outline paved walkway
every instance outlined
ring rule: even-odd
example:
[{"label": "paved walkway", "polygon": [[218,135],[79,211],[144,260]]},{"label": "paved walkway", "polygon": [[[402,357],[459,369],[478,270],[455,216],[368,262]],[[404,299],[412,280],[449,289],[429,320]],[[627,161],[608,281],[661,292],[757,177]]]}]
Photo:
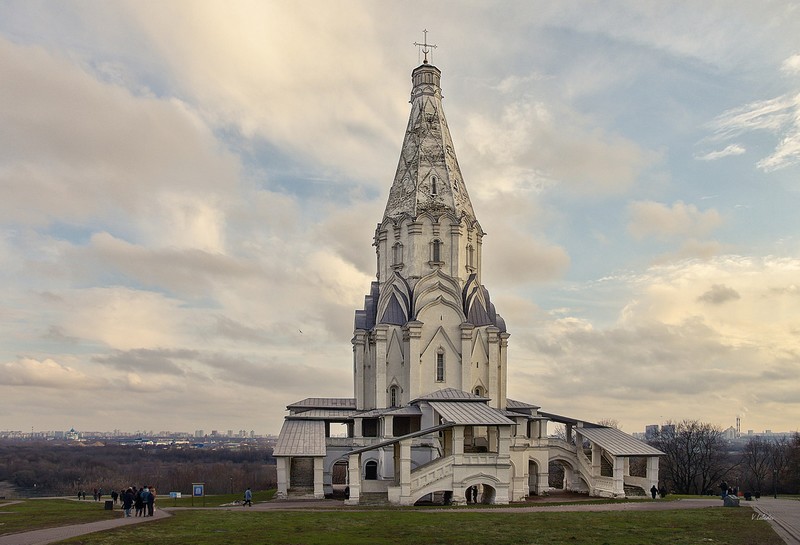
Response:
[{"label": "paved walkway", "polygon": [[122,526],[147,522],[162,519],[171,515],[162,509],[156,509],[153,517],[133,517],[125,518],[121,512],[119,518],[95,522],[50,528],[8,535],[0,537],[0,545],[43,545],[53,543],[77,536],[116,528]]},{"label": "paved walkway", "polygon": [[[254,504],[251,508],[234,505],[219,507],[158,508],[153,517],[141,518],[134,517],[117,519],[39,530],[0,537],[0,545],[44,545],[85,534],[112,529],[122,526],[157,520],[170,516],[169,511],[186,509],[265,511],[307,510],[312,511],[338,509],[342,509],[342,503],[338,501],[324,500],[302,500],[298,501],[273,501]],[[531,504],[524,507],[497,507],[489,509],[467,508],[444,508],[436,511],[458,513],[473,511],[490,512],[556,512],[641,511],[691,509],[714,507],[724,508],[720,499],[682,499],[675,501],[650,501],[598,504],[587,504],[582,502],[553,506]],[[763,498],[756,502],[742,502],[742,505],[754,508],[754,515],[770,522],[775,530],[787,545],[800,545],[800,501],[768,498]]]},{"label": "paved walkway", "polygon": [[785,541],[787,545],[800,545],[800,501],[794,500],[767,498],[762,497],[760,500],[753,502],[745,502],[753,508],[757,516],[770,522],[778,535]]}]

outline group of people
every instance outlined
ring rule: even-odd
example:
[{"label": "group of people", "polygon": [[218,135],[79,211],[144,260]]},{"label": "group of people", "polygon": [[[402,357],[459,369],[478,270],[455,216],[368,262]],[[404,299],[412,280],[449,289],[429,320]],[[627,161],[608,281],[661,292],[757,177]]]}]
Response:
[{"label": "group of people", "polygon": [[153,516],[154,512],[154,505],[156,497],[156,489],[152,486],[143,485],[139,490],[134,486],[130,487],[126,490],[122,491],[120,495],[122,507],[125,513],[125,517],[131,517],[131,510],[133,509],[136,517],[142,517]]},{"label": "group of people", "polygon": [[[156,490],[154,486],[144,485],[138,489],[134,486],[129,487],[128,489],[119,491],[114,490],[109,494],[115,506],[120,501],[126,517],[131,517],[132,509],[136,517],[145,516],[153,516],[156,496]],[[102,489],[93,489],[93,501],[102,501],[104,493]],[[78,500],[86,500],[86,491],[80,490],[77,494]]]}]

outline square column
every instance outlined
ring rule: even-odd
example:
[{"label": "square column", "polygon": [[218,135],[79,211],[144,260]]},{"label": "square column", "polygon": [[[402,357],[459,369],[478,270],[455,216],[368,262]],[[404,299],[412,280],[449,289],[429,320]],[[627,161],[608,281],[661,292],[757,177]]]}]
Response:
[{"label": "square column", "polygon": [[452,444],[451,451],[455,458],[455,463],[458,464],[463,463],[464,445],[464,426],[454,426],[451,438]]},{"label": "square column", "polygon": [[512,428],[509,426],[498,426],[497,428],[498,441],[497,450],[498,458],[510,458],[510,448],[512,440]]},{"label": "square column", "polygon": [[383,437],[389,438],[393,437],[393,416],[389,415],[383,415]]},{"label": "square column", "polygon": [[282,456],[280,457],[276,457],[277,479],[277,491],[275,497],[279,499],[286,499],[288,496],[288,490],[290,486],[290,476],[289,467],[291,458]]},{"label": "square column", "polygon": [[363,437],[363,429],[362,427],[363,423],[363,419],[359,418],[355,418],[357,419],[354,419],[353,432],[353,437]]},{"label": "square column", "polygon": [[592,453],[591,466],[592,476],[596,477],[601,475],[601,468],[602,448],[598,445],[594,443],[591,443],[591,455]]},{"label": "square column", "polygon": [[473,368],[471,358],[473,333],[474,327],[472,324],[462,323],[460,327],[461,329],[461,390],[471,392],[472,384]]},{"label": "square column", "polygon": [[489,385],[487,385],[489,390],[487,394],[491,399],[489,403],[490,406],[497,409],[502,408],[505,404],[505,400],[500,400],[500,370],[498,369],[500,360],[500,343],[499,328],[492,326],[486,327],[488,346]]},{"label": "square column", "polygon": [[488,452],[494,453],[498,452],[498,426],[487,426],[488,444]]},{"label": "square column", "polygon": [[616,496],[625,496],[624,487],[625,462],[627,458],[618,456],[614,456],[613,475],[613,494]]},{"label": "square column", "polygon": [[348,476],[349,498],[345,500],[345,505],[358,505],[360,496],[361,473],[360,468],[360,454],[350,454],[348,460]]},{"label": "square column", "polygon": [[412,439],[400,440],[400,460],[399,483],[401,491],[401,505],[411,505],[411,485],[412,443]]},{"label": "square column", "polygon": [[386,399],[387,395],[386,389],[387,385],[386,375],[387,359],[388,355],[387,350],[387,344],[388,334],[390,326],[386,324],[378,324],[375,328],[375,382],[374,387],[376,407],[387,407]]},{"label": "square column", "polygon": [[420,392],[420,371],[421,363],[420,359],[421,351],[421,336],[423,323],[415,320],[407,323],[403,329],[403,339],[406,344],[405,357],[405,371],[407,374],[407,391],[404,392],[402,397],[404,404],[425,392]]},{"label": "square column", "polygon": [[648,457],[647,460],[646,478],[647,478],[649,487],[655,486],[658,487],[659,473],[659,457],[654,456],[652,457]]},{"label": "square column", "polygon": [[313,457],[314,467],[314,495],[315,499],[324,499],[324,485],[323,480],[324,470],[323,472],[324,464],[324,457]]}]

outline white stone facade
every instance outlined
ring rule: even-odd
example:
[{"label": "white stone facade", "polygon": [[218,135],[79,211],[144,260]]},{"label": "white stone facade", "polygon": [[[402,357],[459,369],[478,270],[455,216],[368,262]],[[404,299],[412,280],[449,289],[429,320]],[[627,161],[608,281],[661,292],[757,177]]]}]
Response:
[{"label": "white stone facade", "polygon": [[[376,276],[362,310],[356,310],[353,343],[354,398],[310,398],[291,405],[274,452],[278,465],[278,497],[309,495],[320,498],[347,487],[349,505],[375,500],[407,506],[425,498],[457,503],[468,501],[473,490],[480,489],[480,501],[497,504],[523,500],[530,495],[547,493],[550,462],[557,461],[565,467],[564,488],[615,498],[657,484],[658,451],[616,430],[542,412],[538,406],[506,399],[509,334],[481,281],[483,232],[469,198],[442,107],[439,69],[426,63],[412,71],[411,114],[384,215],[375,232]],[[547,425],[551,420],[567,425],[567,441],[548,438]],[[630,476],[630,457],[647,457],[646,474]],[[330,437],[331,424],[345,424],[348,437]]]}]

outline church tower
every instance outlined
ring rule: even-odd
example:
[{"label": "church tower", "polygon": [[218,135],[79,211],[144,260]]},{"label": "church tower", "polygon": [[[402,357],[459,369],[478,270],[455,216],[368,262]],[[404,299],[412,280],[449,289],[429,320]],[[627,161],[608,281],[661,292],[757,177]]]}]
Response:
[{"label": "church tower", "polygon": [[481,281],[482,240],[485,235],[475,215],[458,162],[442,105],[441,71],[426,61],[412,73],[411,110],[398,164],[383,216],[375,231],[374,242],[377,261],[377,278],[372,284],[363,309],[356,311],[353,342],[354,358],[354,390],[357,409],[364,410],[403,406],[413,400],[440,390],[453,389],[491,399],[489,406],[504,409],[506,396],[507,333],[504,321],[496,312]]}]

